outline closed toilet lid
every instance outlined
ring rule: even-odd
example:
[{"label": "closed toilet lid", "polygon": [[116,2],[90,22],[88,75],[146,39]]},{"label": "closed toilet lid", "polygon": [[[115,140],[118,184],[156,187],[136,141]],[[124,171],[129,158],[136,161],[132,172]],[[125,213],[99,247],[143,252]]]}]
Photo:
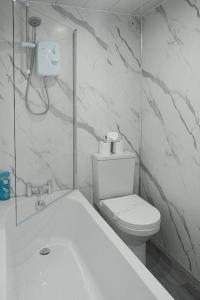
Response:
[{"label": "closed toilet lid", "polygon": [[118,225],[122,227],[138,231],[146,230],[150,230],[159,227],[160,223],[160,212],[154,207],[143,199],[136,195],[130,195],[128,196],[108,199],[101,201],[101,206],[105,213],[115,220]]}]

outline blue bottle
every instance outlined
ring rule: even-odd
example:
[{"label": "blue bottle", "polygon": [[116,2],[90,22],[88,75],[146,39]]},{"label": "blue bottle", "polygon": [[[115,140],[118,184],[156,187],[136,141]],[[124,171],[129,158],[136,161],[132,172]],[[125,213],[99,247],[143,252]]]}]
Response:
[{"label": "blue bottle", "polygon": [[10,172],[0,172],[0,201],[8,200],[10,197]]}]

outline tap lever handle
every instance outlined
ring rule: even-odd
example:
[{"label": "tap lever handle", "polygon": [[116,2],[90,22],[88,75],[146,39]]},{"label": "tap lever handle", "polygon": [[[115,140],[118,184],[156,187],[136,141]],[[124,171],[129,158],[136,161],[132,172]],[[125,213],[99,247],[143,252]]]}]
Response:
[{"label": "tap lever handle", "polygon": [[48,193],[49,195],[52,194],[53,188],[52,180],[48,180],[47,184],[48,186]]},{"label": "tap lever handle", "polygon": [[26,184],[26,195],[27,197],[31,197],[32,195],[32,185],[30,182]]}]

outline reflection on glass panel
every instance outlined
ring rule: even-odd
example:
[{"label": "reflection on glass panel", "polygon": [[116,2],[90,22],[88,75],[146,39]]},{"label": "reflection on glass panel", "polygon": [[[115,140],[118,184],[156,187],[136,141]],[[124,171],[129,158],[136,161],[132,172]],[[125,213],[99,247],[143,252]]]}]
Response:
[{"label": "reflection on glass panel", "polygon": [[41,209],[64,193],[68,190],[73,188],[73,29],[65,22],[60,19],[58,14],[50,4],[32,3],[28,6],[21,3],[15,3],[14,8],[14,54],[15,76],[15,127],[16,149],[16,184],[17,206],[17,216],[19,222]]}]

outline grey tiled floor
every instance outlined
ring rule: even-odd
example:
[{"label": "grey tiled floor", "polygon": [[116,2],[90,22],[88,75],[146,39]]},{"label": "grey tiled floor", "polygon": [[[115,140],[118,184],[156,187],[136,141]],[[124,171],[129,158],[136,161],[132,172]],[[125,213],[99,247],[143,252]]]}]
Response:
[{"label": "grey tiled floor", "polygon": [[194,285],[186,274],[181,271],[157,248],[151,243],[148,243],[147,248],[147,267],[151,272],[161,283],[169,292],[173,296],[175,300],[200,300],[200,284]]}]

